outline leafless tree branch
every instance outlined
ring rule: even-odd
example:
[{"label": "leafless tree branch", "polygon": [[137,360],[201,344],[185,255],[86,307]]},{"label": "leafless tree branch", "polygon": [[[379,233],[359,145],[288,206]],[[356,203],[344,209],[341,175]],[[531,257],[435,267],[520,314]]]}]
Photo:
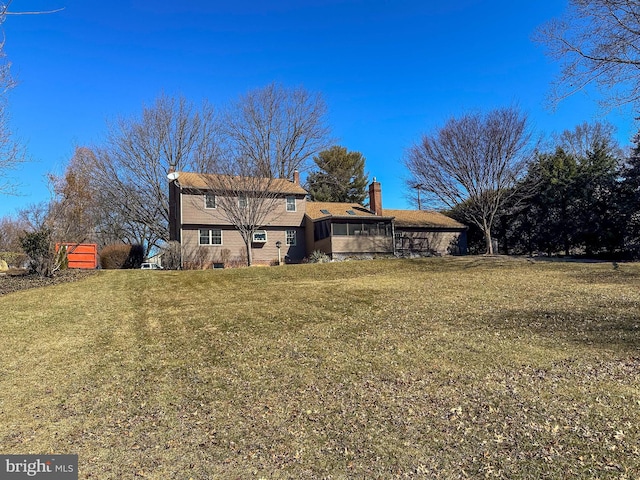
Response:
[{"label": "leafless tree branch", "polygon": [[409,148],[405,156],[405,163],[411,176],[406,185],[411,189],[418,185],[428,201],[433,205],[451,208],[464,204],[468,220],[476,224],[485,234],[487,245],[487,253],[492,253],[491,228],[497,211],[513,193],[513,188],[524,171],[532,153],[531,134],[526,116],[513,107],[491,111],[485,115],[477,113],[449,119],[444,126],[431,135],[425,135],[420,142]]},{"label": "leafless tree branch", "polygon": [[224,115],[223,130],[229,157],[245,159],[258,167],[262,177],[290,178],[295,170],[303,171],[313,156],[330,145],[329,130],[326,122],[327,108],[320,95],[310,93],[303,88],[288,89],[280,85],[273,83],[265,87],[249,92],[231,105]]},{"label": "leafless tree branch", "polygon": [[171,169],[204,172],[211,171],[212,162],[217,154],[217,125],[213,107],[205,102],[199,108],[188,102],[183,97],[173,98],[163,95],[151,106],[144,107],[141,117],[132,119],[122,118],[111,125],[105,146],[91,150],[82,148],[78,153],[81,157],[78,163],[85,172],[93,195],[102,212],[97,229],[107,236],[118,238],[123,241],[145,245],[147,255],[150,250],[168,240],[168,211],[167,174]]},{"label": "leafless tree branch", "polygon": [[548,55],[561,62],[562,71],[555,83],[551,95],[551,101],[554,106],[563,99],[593,84],[603,92],[602,105],[608,109],[628,104],[638,107],[640,103],[640,84],[638,73],[640,66],[640,0],[570,0],[568,9],[562,18],[551,20],[536,31],[533,38],[547,47]]},{"label": "leafless tree branch", "polygon": [[231,225],[237,229],[241,236],[245,245],[248,266],[251,266],[253,261],[252,248],[253,233],[266,226],[277,218],[278,205],[283,201],[283,193],[279,191],[277,184],[280,180],[269,177],[261,177],[256,175],[256,168],[245,162],[229,162],[224,165],[219,166],[219,171],[223,171],[223,174],[205,175],[208,190],[216,195],[217,208]]}]

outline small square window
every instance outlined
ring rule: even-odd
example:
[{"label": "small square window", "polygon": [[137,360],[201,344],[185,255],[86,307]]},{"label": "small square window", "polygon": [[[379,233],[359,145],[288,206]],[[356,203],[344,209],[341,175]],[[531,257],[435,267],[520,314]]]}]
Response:
[{"label": "small square window", "polygon": [[205,194],[205,208],[208,209],[215,209],[216,207],[216,196],[213,194],[209,193]]},{"label": "small square window", "polygon": [[286,199],[286,211],[289,212],[295,212],[296,210],[296,198],[293,196],[287,196]]},{"label": "small square window", "polygon": [[296,246],[297,242],[297,232],[294,230],[286,230],[286,244],[289,246]]}]

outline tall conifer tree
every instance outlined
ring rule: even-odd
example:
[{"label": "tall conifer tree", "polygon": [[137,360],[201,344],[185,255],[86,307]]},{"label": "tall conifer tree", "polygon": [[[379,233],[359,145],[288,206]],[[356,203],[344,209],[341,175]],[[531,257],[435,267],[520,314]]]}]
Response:
[{"label": "tall conifer tree", "polygon": [[365,157],[359,152],[355,151],[349,152],[345,147],[335,146],[321,152],[313,159],[319,170],[311,173],[308,177],[307,182],[308,190],[313,201],[352,202],[361,204],[367,197],[366,187],[369,182],[364,170],[365,164]]}]

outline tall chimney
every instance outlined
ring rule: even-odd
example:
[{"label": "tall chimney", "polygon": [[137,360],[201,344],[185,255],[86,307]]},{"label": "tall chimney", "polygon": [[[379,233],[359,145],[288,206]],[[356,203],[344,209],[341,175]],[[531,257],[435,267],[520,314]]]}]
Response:
[{"label": "tall chimney", "polygon": [[381,187],[381,183],[377,182],[375,176],[372,182],[369,186],[369,208],[377,215],[382,216],[382,206]]},{"label": "tall chimney", "polygon": [[297,185],[300,185],[300,175],[298,170],[295,170],[293,174],[293,183]]}]

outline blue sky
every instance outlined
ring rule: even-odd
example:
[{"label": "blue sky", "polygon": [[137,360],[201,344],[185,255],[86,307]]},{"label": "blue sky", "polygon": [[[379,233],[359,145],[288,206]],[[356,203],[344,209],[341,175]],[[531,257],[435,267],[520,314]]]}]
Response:
[{"label": "blue sky", "polygon": [[143,104],[151,104],[160,93],[182,94],[196,103],[205,98],[219,107],[249,90],[274,82],[322,93],[329,108],[329,120],[336,143],[365,154],[367,172],[381,182],[385,208],[407,208],[402,159],[405,149],[450,117],[477,110],[516,105],[529,114],[534,128],[540,135],[569,129],[584,121],[607,120],[618,126],[618,138],[625,146],[637,128],[629,113],[615,112],[605,116],[597,105],[598,95],[588,91],[564,101],[554,112],[546,107],[546,98],[559,67],[545,56],[542,47],[530,41],[535,28],[564,10],[566,1],[460,0],[455,2],[400,0],[251,0],[219,1],[116,0],[109,2],[82,0],[13,0],[13,11],[65,10],[51,15],[11,16],[5,22],[6,49],[19,85],[9,94],[13,128],[26,145],[31,161],[16,173],[23,195],[15,197],[0,196],[0,216],[13,213],[19,208],[50,198],[44,177],[48,171],[62,172],[76,146],[99,144],[106,132],[106,121],[140,114]]}]

